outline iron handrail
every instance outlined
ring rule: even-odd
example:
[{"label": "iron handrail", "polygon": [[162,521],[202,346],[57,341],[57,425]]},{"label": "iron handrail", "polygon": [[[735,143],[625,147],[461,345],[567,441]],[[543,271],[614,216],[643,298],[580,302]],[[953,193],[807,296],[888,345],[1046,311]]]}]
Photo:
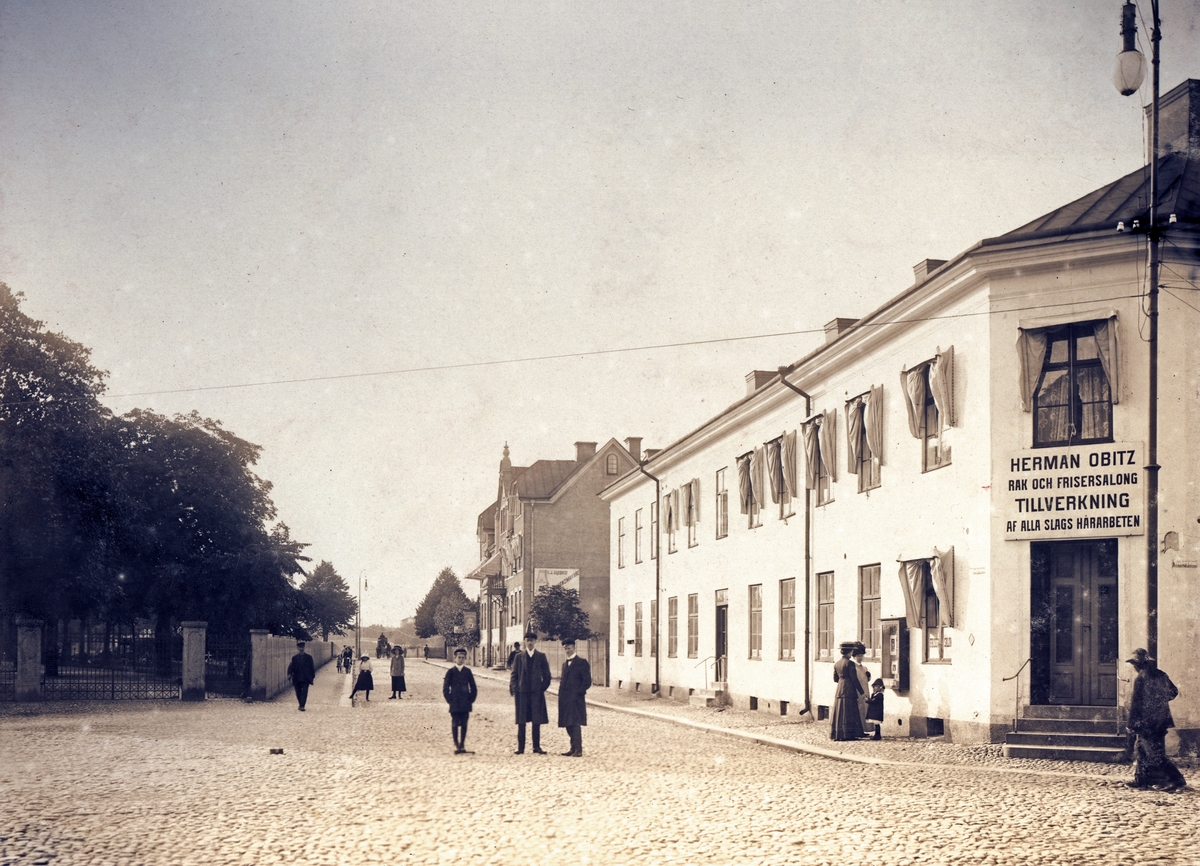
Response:
[{"label": "iron handrail", "polygon": [[1013,728],[1015,734],[1017,730],[1017,720],[1019,713],[1019,676],[1025,668],[1032,661],[1031,657],[1026,659],[1016,673],[1009,677],[1002,678],[1002,682],[1007,682],[1011,680],[1017,680],[1015,690]]}]

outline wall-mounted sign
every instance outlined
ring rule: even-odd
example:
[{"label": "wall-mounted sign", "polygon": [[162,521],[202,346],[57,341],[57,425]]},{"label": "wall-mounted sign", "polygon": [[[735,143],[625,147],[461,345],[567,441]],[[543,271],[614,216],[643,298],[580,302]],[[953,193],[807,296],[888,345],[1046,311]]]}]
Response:
[{"label": "wall-mounted sign", "polygon": [[553,585],[562,585],[568,589],[579,590],[579,569],[568,569],[534,568],[534,593],[542,586]]},{"label": "wall-mounted sign", "polygon": [[1010,451],[998,486],[1002,504],[998,517],[1003,520],[1005,540],[1043,540],[1140,535],[1144,532],[1143,468],[1145,460],[1142,443],[1106,443],[1094,445]]}]

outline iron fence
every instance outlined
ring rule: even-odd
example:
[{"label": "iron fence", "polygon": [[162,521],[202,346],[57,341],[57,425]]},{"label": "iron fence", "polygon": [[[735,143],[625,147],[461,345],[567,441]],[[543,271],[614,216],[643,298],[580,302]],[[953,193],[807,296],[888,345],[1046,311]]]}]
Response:
[{"label": "iron fence", "polygon": [[47,626],[43,632],[43,699],[50,700],[170,699],[180,697],[182,675],[182,634],[177,628],[160,633],[146,623],[95,623],[74,620]]},{"label": "iron fence", "polygon": [[233,697],[245,697],[249,695],[251,674],[251,644],[249,632],[236,635],[218,635],[210,634],[206,636],[205,671],[205,691],[210,695]]}]

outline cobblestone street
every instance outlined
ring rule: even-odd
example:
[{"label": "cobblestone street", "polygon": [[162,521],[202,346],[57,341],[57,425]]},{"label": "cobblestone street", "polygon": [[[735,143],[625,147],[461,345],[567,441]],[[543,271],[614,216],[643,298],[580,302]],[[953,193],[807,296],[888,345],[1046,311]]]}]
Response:
[{"label": "cobblestone street", "polygon": [[10,706],[0,711],[0,861],[6,864],[709,863],[947,864],[1014,863],[1194,864],[1200,861],[1194,790],[1173,795],[1132,791],[1123,786],[1129,772],[1092,775],[1092,765],[1073,765],[1080,775],[991,772],[969,765],[868,765],[808,755],[608,709],[591,708],[582,760],[559,756],[567,747],[565,733],[552,725],[543,729],[546,756],[516,755],[511,703],[503,683],[483,677],[467,741],[475,756],[453,756],[449,720],[440,692],[442,667],[417,661],[408,666],[410,693],[397,702],[378,689],[369,704],[349,705],[348,679],[327,666],[319,673],[305,713],[298,713],[290,692],[267,704],[220,700],[199,704],[125,702],[46,707]]}]

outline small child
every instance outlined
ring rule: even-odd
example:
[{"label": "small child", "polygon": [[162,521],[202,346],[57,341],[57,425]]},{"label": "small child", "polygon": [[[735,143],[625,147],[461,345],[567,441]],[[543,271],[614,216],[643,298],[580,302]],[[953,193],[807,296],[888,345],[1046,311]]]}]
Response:
[{"label": "small child", "polygon": [[881,728],[884,717],[884,683],[882,678],[876,678],[872,684],[872,693],[869,699],[866,717],[868,722],[875,721],[873,740],[881,740]]},{"label": "small child", "polygon": [[373,688],[373,679],[370,660],[366,654],[360,657],[360,672],[350,697],[353,704],[358,691],[362,690],[366,692],[366,701],[369,702],[370,697],[370,693]]}]

